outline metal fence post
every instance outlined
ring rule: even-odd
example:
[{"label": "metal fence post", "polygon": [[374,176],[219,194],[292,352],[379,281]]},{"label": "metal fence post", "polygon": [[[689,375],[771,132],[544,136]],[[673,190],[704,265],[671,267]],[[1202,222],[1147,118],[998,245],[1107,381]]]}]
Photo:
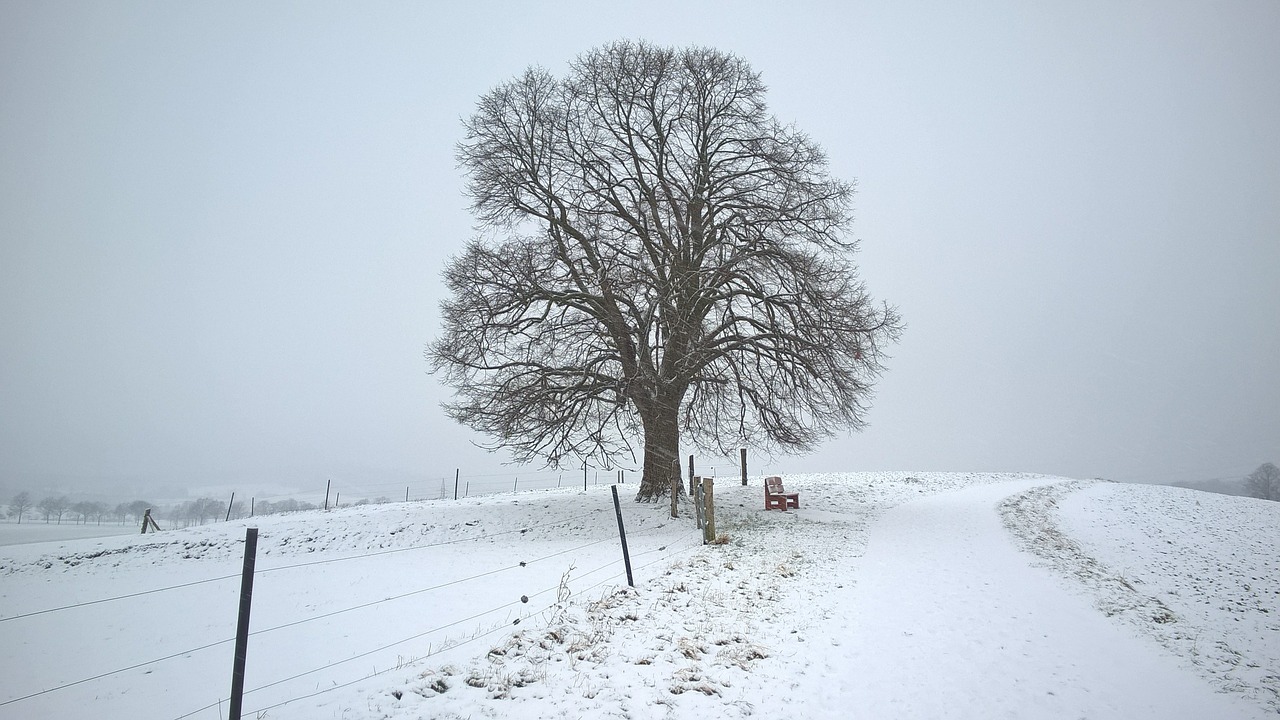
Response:
[{"label": "metal fence post", "polygon": [[617,490],[617,484],[611,486],[612,494],[621,542],[628,583],[628,585],[634,588],[634,584],[631,565],[624,527]]},{"label": "metal fence post", "polygon": [[237,629],[234,658],[232,684],[228,720],[241,720],[242,701],[249,629],[254,571],[256,560],[257,528],[247,528]]}]

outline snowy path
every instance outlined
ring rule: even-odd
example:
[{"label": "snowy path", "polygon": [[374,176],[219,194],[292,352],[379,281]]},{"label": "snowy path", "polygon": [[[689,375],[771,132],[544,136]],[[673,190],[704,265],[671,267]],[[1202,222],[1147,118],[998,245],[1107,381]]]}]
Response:
[{"label": "snowy path", "polygon": [[872,526],[865,556],[858,563],[857,582],[837,604],[850,609],[854,617],[831,617],[831,649],[795,694],[818,693],[823,707],[845,707],[852,717],[936,718],[1115,718],[1138,719],[1271,717],[1234,697],[1216,693],[1194,671],[1153,642],[1125,632],[1045,568],[1031,566],[1032,557],[1016,549],[997,513],[999,500],[1033,486],[1018,482],[976,487],[917,500],[891,510]]}]

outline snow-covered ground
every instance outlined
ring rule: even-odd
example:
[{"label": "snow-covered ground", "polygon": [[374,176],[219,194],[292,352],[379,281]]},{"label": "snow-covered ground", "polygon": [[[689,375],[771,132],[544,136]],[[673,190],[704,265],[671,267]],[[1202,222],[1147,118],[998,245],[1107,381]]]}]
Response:
[{"label": "snow-covered ground", "polygon": [[106,537],[140,533],[140,526],[133,523],[123,525],[113,521],[100,524],[94,523],[46,523],[41,520],[28,519],[22,523],[10,522],[0,523],[0,546]]},{"label": "snow-covered ground", "polygon": [[[1153,486],[1126,486],[1023,475],[868,473],[786,477],[788,489],[800,491],[802,508],[785,513],[763,510],[759,477],[744,489],[734,479],[717,484],[717,528],[729,542],[704,547],[687,509],[674,521],[665,507],[628,502],[634,486],[620,487],[637,588],[626,588],[611,497],[606,487],[350,508],[255,519],[260,530],[246,683],[245,718],[677,717],[1274,718],[1280,637],[1280,578],[1274,551],[1280,544],[1280,504]],[[0,718],[217,718],[226,717],[245,520],[157,534],[0,547]]]},{"label": "snow-covered ground", "polygon": [[1079,581],[1079,591],[1092,598],[1098,611],[1159,642],[1167,651],[1190,661],[1215,688],[1243,695],[1280,713],[1280,503],[1163,486],[1078,482],[1042,487],[1008,499],[1001,511],[1024,544],[1059,572]]}]

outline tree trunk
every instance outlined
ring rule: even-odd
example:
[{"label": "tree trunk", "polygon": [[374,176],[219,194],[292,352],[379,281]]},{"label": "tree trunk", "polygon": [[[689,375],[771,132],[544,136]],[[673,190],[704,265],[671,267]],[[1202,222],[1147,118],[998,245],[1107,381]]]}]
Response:
[{"label": "tree trunk", "polygon": [[642,416],[644,435],[644,452],[642,477],[636,501],[653,502],[668,496],[672,486],[673,467],[679,469],[679,430],[677,416],[678,403],[660,403],[655,403],[655,408]]}]

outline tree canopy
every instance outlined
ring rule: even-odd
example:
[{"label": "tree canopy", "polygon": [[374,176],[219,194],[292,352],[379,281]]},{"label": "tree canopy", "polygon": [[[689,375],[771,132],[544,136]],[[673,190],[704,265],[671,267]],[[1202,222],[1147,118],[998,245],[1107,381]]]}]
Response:
[{"label": "tree canopy", "polygon": [[710,48],[673,49],[622,41],[583,54],[562,78],[535,67],[481,97],[457,151],[481,233],[443,271],[450,296],[442,303],[443,333],[426,350],[433,372],[441,372],[457,394],[445,410],[455,419],[488,435],[518,460],[575,465],[589,458],[607,466],[620,453],[634,455],[637,436],[643,436],[642,500],[665,493],[682,437],[703,450],[724,453],[743,445],[765,450],[804,451],[839,430],[863,428],[874,381],[883,370],[884,348],[902,329],[897,311],[870,299],[851,259],[856,243],[845,235],[851,220],[852,184],[829,176],[825,153],[811,138],[768,113],[762,79],[742,59]]},{"label": "tree canopy", "polygon": [[1249,496],[1262,499],[1280,501],[1280,468],[1268,461],[1260,466],[1246,478],[1245,486],[1246,492]]}]

